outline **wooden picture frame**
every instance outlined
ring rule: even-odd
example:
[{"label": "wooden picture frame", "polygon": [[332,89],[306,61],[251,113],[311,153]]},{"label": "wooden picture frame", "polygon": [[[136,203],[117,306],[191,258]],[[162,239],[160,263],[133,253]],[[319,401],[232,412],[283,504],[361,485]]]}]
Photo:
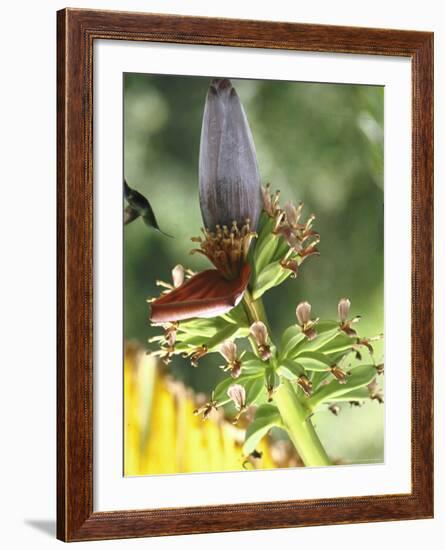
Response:
[{"label": "wooden picture frame", "polygon": [[[433,159],[433,33],[424,32],[190,17],[104,11],[65,9],[57,13],[57,91],[58,254],[58,298],[57,537],[63,541],[90,540],[291,527],[316,525],[428,518],[433,516]],[[412,61],[412,379],[412,446],[411,493],[400,494],[179,508],[93,512],[93,174],[92,151],[93,111],[93,42],[99,40],[147,41],[308,51],[407,57]]]}]

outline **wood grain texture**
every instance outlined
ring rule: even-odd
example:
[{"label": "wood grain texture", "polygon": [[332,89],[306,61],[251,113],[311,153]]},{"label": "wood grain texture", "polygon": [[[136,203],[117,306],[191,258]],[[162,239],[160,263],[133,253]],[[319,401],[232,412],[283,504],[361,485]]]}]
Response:
[{"label": "wood grain texture", "polygon": [[[58,297],[57,514],[57,537],[65,541],[122,538],[359,522],[428,518],[433,516],[433,195],[433,34],[424,32],[173,16],[164,15],[68,9],[58,12],[57,92],[58,252]],[[93,513],[93,376],[93,259],[92,84],[93,44],[96,39],[147,41],[378,55],[410,57],[412,61],[412,432],[412,491],[408,494],[388,495],[166,509]]]}]

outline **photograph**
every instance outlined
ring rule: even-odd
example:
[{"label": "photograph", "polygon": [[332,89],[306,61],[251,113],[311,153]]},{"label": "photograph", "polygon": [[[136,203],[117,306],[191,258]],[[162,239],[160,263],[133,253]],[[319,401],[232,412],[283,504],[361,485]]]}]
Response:
[{"label": "photograph", "polygon": [[235,471],[246,472],[265,469],[380,464],[385,462],[384,342],[384,86],[295,81],[239,79],[224,75],[191,76],[123,73],[123,114],[124,350],[124,476],[140,476]]}]

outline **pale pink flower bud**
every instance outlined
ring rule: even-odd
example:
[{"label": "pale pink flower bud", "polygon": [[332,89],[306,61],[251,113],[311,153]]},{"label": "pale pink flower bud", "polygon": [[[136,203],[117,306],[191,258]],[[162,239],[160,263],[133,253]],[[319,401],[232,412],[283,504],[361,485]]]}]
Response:
[{"label": "pale pink flower bud", "polygon": [[309,340],[313,340],[318,335],[314,327],[318,321],[318,318],[314,320],[311,320],[311,306],[309,302],[306,301],[299,303],[296,309],[296,315],[297,319],[302,331]]},{"label": "pale pink flower bud", "polygon": [[343,298],[339,301],[338,306],[338,314],[339,320],[343,323],[347,321],[348,319],[350,307],[351,303],[349,299],[345,298]]},{"label": "pale pink flower bud", "polygon": [[183,283],[185,278],[185,273],[184,268],[182,265],[178,264],[173,268],[172,273],[173,286],[176,288],[180,287]]},{"label": "pale pink flower bud", "polygon": [[238,378],[241,373],[241,361],[238,357],[237,352],[237,347],[235,343],[229,340],[225,340],[221,345],[219,349],[220,353],[227,360],[227,365],[221,367],[226,371],[230,371],[231,376],[234,378]]},{"label": "pale pink flower bud", "polygon": [[228,397],[234,402],[235,406],[239,411],[243,410],[246,406],[246,393],[244,387],[239,384],[233,384],[228,388],[227,393]]},{"label": "pale pink flower bud", "polygon": [[219,349],[221,355],[225,358],[228,363],[231,363],[237,360],[237,347],[235,343],[229,340],[225,340],[221,345]]},{"label": "pale pink flower bud", "polygon": [[299,325],[302,326],[306,324],[310,321],[311,310],[311,306],[309,302],[306,301],[299,303],[296,309],[296,315]]},{"label": "pale pink flower bud", "polygon": [[257,321],[252,324],[250,328],[250,332],[255,339],[258,345],[262,345],[267,344],[268,340],[268,333],[267,328],[263,322]]},{"label": "pale pink flower bud", "polygon": [[357,335],[357,332],[350,326],[360,320],[360,315],[348,321],[349,312],[351,304],[350,300],[346,298],[342,298],[338,304],[338,315],[340,322],[340,329],[347,335],[352,337]]},{"label": "pale pink flower bud", "polygon": [[256,342],[259,355],[263,361],[267,361],[271,356],[271,352],[270,347],[268,343],[268,333],[267,328],[263,322],[257,321],[251,325],[250,330],[251,335],[253,336]]}]

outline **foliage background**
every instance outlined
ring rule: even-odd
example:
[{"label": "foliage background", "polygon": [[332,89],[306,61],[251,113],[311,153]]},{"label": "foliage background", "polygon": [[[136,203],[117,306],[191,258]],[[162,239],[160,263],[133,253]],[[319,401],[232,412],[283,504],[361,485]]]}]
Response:
[{"label": "foliage background", "polygon": [[[329,319],[335,318],[338,299],[344,296],[351,298],[353,315],[364,315],[359,327],[360,334],[373,335],[383,331],[383,87],[373,86],[243,80],[233,79],[233,83],[244,105],[254,137],[262,181],[281,191],[283,200],[304,201],[306,215],[314,211],[317,217],[314,227],[321,233],[320,256],[306,261],[297,280],[290,280],[265,295],[265,303],[274,333],[278,335],[290,324],[295,323],[295,306],[301,299],[312,303],[314,315]],[[124,80],[124,168],[128,183],[149,198],[162,229],[175,237],[171,239],[150,230],[139,220],[125,228],[124,245],[124,265],[125,337],[148,346],[146,339],[160,331],[149,326],[146,298],[160,293],[155,283],[157,279],[171,280],[170,271],[177,262],[196,270],[207,268],[209,264],[199,255],[190,256],[190,237],[198,234],[202,225],[198,197],[198,158],[202,115],[209,77],[191,77],[126,74]],[[318,413],[314,423],[330,455],[349,462],[381,461],[383,457],[384,408],[373,401],[360,408],[344,406],[339,417],[327,412]],[[187,361],[176,357],[169,368],[174,375],[195,390],[209,393],[223,374],[217,367],[221,362],[215,354],[202,360],[200,368],[194,369]],[[382,358],[383,344],[376,345],[376,360]]]}]

